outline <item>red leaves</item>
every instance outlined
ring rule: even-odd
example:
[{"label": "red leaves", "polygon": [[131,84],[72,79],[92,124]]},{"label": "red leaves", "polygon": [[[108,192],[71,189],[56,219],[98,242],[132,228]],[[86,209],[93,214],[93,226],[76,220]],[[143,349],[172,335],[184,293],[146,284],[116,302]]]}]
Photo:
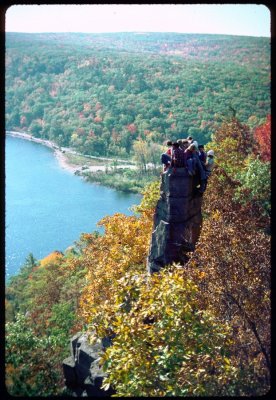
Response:
[{"label": "red leaves", "polygon": [[127,125],[127,130],[133,134],[136,133],[137,129],[136,125],[134,123],[130,123],[132,124]]},{"label": "red leaves", "polygon": [[255,152],[258,153],[263,161],[270,161],[271,159],[271,115],[268,115],[265,123],[262,125],[256,128],[254,134],[254,138],[256,142],[256,145]]}]

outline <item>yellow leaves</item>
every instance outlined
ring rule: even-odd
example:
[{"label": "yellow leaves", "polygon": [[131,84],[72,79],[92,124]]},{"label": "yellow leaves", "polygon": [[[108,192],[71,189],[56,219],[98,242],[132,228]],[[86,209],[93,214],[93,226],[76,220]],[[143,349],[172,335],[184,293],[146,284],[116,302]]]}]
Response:
[{"label": "yellow leaves", "polygon": [[168,316],[170,316],[174,315],[174,313],[172,309],[168,307],[165,307],[165,311]]},{"label": "yellow leaves", "polygon": [[[197,288],[191,279],[184,278],[183,270],[175,268],[166,270],[149,277],[146,284],[144,275],[135,276],[129,271],[125,277],[120,279],[117,283],[115,295],[116,313],[113,317],[113,328],[116,335],[112,346],[108,348],[104,359],[110,361],[107,370],[109,377],[106,381],[115,384],[118,394],[122,396],[141,395],[151,396],[168,395],[172,388],[179,389],[178,383],[179,375],[182,365],[190,364],[190,369],[185,371],[185,378],[186,386],[194,386],[206,372],[204,364],[197,364],[201,356],[205,354],[205,346],[215,357],[219,356],[220,346],[213,346],[212,342],[222,345],[225,335],[220,336],[222,330],[215,320],[209,315],[202,311],[195,311]],[[125,295],[125,287],[127,289],[132,307],[127,313],[119,300]],[[199,347],[199,354],[197,359],[193,360],[197,355]],[[196,330],[200,325],[200,333]]]},{"label": "yellow leaves", "polygon": [[[266,250],[264,237],[250,231],[250,225],[243,226],[244,218],[228,205],[234,205],[231,199],[233,192],[225,183],[225,178],[213,175],[210,196],[214,203],[208,205],[208,216],[204,221],[200,241],[188,264],[184,267],[175,265],[151,276],[147,276],[145,266],[152,226],[152,209],[159,194],[159,187],[155,185],[156,193],[145,200],[137,209],[142,215],[127,217],[121,214],[103,218],[98,225],[104,226],[105,234],[98,238],[86,236],[87,245],[80,260],[87,269],[87,285],[83,292],[80,304],[84,319],[95,327],[97,335],[116,334],[113,346],[107,349],[104,359],[110,363],[107,369],[109,377],[104,384],[115,383],[119,395],[128,396],[145,394],[151,396],[167,396],[170,390],[182,395],[193,394],[204,394],[205,386],[226,385],[233,373],[233,360],[225,356],[224,350],[230,343],[234,354],[237,348],[233,346],[242,341],[243,321],[237,305],[231,302],[227,294],[235,295],[243,308],[250,316],[255,318],[254,312],[259,309],[259,315],[263,315],[264,299],[268,309],[269,295],[264,290],[267,273],[267,257],[259,255]],[[232,335],[227,321],[234,324],[233,319],[238,327],[238,337]],[[170,379],[167,383],[166,370],[170,370]],[[252,344],[252,337],[246,333],[245,338],[249,338]],[[230,157],[226,161],[230,166]]]},{"label": "yellow leaves", "polygon": [[229,358],[226,357],[225,356],[223,360],[225,364],[230,365],[230,361]]},{"label": "yellow leaves", "polygon": [[96,336],[95,332],[91,332],[93,333],[90,333],[88,338],[89,342],[89,344],[93,345],[97,343],[99,340],[100,339]]},{"label": "yellow leaves", "polygon": [[216,210],[213,211],[212,215],[212,219],[215,221],[221,221],[222,217],[222,215],[220,211],[216,209]]},{"label": "yellow leaves", "polygon": [[153,215],[155,208],[157,202],[160,196],[160,184],[159,180],[156,181],[152,183],[151,183],[144,189],[143,193],[143,197],[140,205],[134,207],[134,211],[140,213],[149,220],[152,225],[153,219]]},{"label": "yellow leaves", "polygon": [[[128,271],[135,270],[139,273],[139,269],[145,271],[146,267],[145,264],[147,255],[152,223],[147,217],[126,216],[118,213],[110,217],[103,218],[98,224],[104,227],[105,231],[104,235],[97,238],[89,242],[84,252],[82,261],[88,269],[87,278],[88,283],[82,294],[82,314],[86,321],[92,322],[101,312],[102,304],[106,301],[109,305],[105,308],[107,319],[112,317],[113,312],[113,307],[122,304],[123,298],[117,298],[115,295],[118,286],[125,285],[120,280]],[[128,288],[124,289],[127,294],[132,287],[131,283]],[[89,313],[94,314],[88,317]],[[125,307],[123,303],[122,308]]]},{"label": "yellow leaves", "polygon": [[204,368],[200,368],[196,370],[196,374],[195,374],[197,378],[198,378],[203,375],[206,371]]}]

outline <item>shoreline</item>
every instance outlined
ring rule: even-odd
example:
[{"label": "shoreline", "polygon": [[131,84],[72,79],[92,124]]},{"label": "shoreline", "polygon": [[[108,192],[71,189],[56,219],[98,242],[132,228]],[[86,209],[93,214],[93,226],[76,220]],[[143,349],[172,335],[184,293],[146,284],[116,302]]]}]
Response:
[{"label": "shoreline", "polygon": [[67,159],[63,152],[63,151],[67,151],[63,148],[59,149],[54,143],[50,141],[45,139],[41,139],[34,137],[30,134],[24,133],[25,132],[10,131],[6,131],[6,134],[10,136],[20,138],[26,140],[27,140],[38,143],[50,148],[54,151],[54,154],[58,161],[60,166],[64,169],[72,173],[75,173],[78,168],[74,165],[70,164]]},{"label": "shoreline", "polygon": [[[81,165],[72,164],[68,160],[65,153],[80,155],[88,160],[92,158],[99,159],[107,161],[113,161],[109,158],[98,157],[92,156],[87,157],[69,148],[61,147],[60,148],[54,143],[46,139],[37,138],[28,133],[15,131],[6,131],[6,134],[10,136],[20,138],[26,140],[32,141],[46,146],[50,148],[54,151],[54,155],[57,159],[60,167],[71,173],[81,176],[83,172],[91,172],[104,171],[108,168],[114,168],[106,165],[95,165],[87,167],[85,164]],[[136,165],[128,164],[123,165],[118,165],[117,168],[124,168],[137,169]],[[116,161],[124,162],[129,163],[124,160],[118,160]]]}]

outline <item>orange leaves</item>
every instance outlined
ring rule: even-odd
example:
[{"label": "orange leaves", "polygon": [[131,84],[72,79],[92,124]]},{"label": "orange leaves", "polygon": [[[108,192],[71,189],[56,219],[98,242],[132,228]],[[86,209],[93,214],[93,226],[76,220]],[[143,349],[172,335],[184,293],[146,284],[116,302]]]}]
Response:
[{"label": "orange leaves", "polygon": [[95,122],[97,123],[102,122],[102,118],[100,116],[96,116],[94,119],[94,123]]},{"label": "orange leaves", "polygon": [[45,266],[51,263],[55,263],[63,258],[63,254],[62,253],[58,251],[54,251],[40,261],[40,266],[44,267]]}]

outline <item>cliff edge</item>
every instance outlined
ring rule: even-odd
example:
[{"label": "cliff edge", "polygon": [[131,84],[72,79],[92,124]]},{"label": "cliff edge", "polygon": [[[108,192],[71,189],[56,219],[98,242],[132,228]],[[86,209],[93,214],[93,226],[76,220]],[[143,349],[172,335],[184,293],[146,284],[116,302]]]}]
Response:
[{"label": "cliff edge", "polygon": [[199,184],[198,177],[189,175],[186,168],[171,168],[166,172],[161,175],[160,197],[156,207],[154,218],[154,224],[147,263],[147,270],[151,273],[158,272],[163,266],[178,262],[184,264],[188,261],[187,253],[193,251],[200,234],[202,221],[201,207],[202,203],[202,195],[198,194],[197,185]]}]

